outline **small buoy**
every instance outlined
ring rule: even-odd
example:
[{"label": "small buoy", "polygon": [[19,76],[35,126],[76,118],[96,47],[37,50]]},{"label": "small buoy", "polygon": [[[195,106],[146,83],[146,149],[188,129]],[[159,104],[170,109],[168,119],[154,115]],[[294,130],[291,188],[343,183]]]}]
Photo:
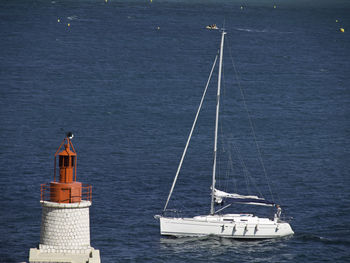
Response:
[{"label": "small buoy", "polygon": [[243,6],[241,6],[240,9],[243,10]]},{"label": "small buoy", "polygon": [[70,23],[68,23],[67,26],[70,27]]},{"label": "small buoy", "polygon": [[276,9],[276,5],[274,5],[274,9]]},{"label": "small buoy", "polygon": [[60,23],[60,19],[58,19],[57,22]]},{"label": "small buoy", "polygon": [[160,27],[158,25],[157,30],[160,30]]},{"label": "small buoy", "polygon": [[150,0],[150,3],[152,3],[152,0]]},{"label": "small buoy", "polygon": [[335,22],[338,23],[338,20],[336,18]]},{"label": "small buoy", "polygon": [[345,32],[344,28],[340,28],[340,32]]},{"label": "small buoy", "polygon": [[105,3],[109,2],[107,1],[109,0],[105,0]]}]

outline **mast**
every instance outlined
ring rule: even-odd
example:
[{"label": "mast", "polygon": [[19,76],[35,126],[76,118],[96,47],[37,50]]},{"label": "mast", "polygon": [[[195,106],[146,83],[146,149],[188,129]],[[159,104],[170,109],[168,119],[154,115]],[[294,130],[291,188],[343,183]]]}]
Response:
[{"label": "mast", "polygon": [[216,115],[215,128],[214,149],[214,159],[213,168],[212,183],[211,190],[212,188],[211,197],[211,205],[210,214],[213,215],[215,211],[214,204],[214,194],[215,188],[216,168],[217,148],[218,127],[219,115],[220,97],[221,81],[222,61],[223,53],[224,37],[226,33],[223,29],[222,34],[221,40],[220,55],[219,64],[218,81],[217,96]]}]

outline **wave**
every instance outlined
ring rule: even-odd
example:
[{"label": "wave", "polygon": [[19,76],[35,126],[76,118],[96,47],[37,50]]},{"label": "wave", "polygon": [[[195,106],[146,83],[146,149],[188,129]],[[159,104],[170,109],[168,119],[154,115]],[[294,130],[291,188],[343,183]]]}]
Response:
[{"label": "wave", "polygon": [[272,30],[263,29],[263,30],[256,29],[242,28],[235,28],[236,30],[241,31],[253,33],[272,33],[287,34],[294,33],[292,32],[284,32]]},{"label": "wave", "polygon": [[338,238],[334,238],[324,237],[312,234],[306,233],[302,233],[300,234],[296,234],[295,236],[298,240],[305,241],[311,241],[318,242],[326,244],[340,245],[344,245],[349,246],[350,244],[350,240],[348,239]]},{"label": "wave", "polygon": [[73,16],[68,16],[67,19],[73,21],[71,20],[76,20],[79,18],[75,15],[71,15]]},{"label": "wave", "polygon": [[98,21],[97,19],[85,18],[80,18],[76,15],[71,15],[73,16],[69,16],[68,15],[67,20],[73,21],[74,19],[74,21],[85,22],[94,22]]},{"label": "wave", "polygon": [[234,28],[239,31],[251,32],[264,33],[269,32],[266,30],[259,30],[255,29],[241,28]]}]

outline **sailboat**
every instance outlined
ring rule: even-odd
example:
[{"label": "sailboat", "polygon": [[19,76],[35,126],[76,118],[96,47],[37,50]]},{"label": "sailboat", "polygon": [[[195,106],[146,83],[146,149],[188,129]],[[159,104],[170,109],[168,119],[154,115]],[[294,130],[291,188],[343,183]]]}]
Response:
[{"label": "sailboat", "polygon": [[[160,234],[167,236],[201,236],[212,235],[222,237],[241,239],[265,239],[276,238],[291,235],[294,233],[289,223],[280,219],[281,207],[273,202],[264,199],[264,198],[253,195],[243,195],[235,193],[229,193],[215,188],[216,180],[216,174],[218,130],[220,103],[220,96],[223,54],[223,49],[226,32],[222,29],[220,50],[214,61],[208,81],[205,89],[183,153],[174,180],[164,207],[162,215],[156,215],[155,218],[160,220]],[[201,215],[190,217],[167,216],[167,207],[175,186],[194,129],[200,112],[209,82],[217,60],[219,54],[219,61],[215,125],[214,148],[214,157],[212,174],[211,199],[210,213],[206,215]],[[253,214],[244,214],[240,213],[234,214],[223,214],[222,211],[235,203],[242,204],[256,205],[272,207],[276,209],[275,215],[270,218],[259,217]],[[224,199],[226,205],[216,210],[216,204],[223,204]]]}]

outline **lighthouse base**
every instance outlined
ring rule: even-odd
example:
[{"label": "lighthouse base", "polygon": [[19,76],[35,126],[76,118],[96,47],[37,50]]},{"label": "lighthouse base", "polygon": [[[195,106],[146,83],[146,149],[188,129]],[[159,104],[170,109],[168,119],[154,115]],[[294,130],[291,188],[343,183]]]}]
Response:
[{"label": "lighthouse base", "polygon": [[[29,254],[29,263],[53,263],[51,262],[60,263],[100,263],[100,254],[99,250],[96,250],[93,248],[90,249],[85,251],[85,253],[78,253],[81,251],[71,251],[70,253],[54,252],[47,252],[47,250],[40,251],[42,250],[39,249],[31,248]],[[53,248],[52,251],[54,250]]]},{"label": "lighthouse base", "polygon": [[60,203],[45,201],[41,201],[42,208],[42,217],[40,241],[38,248],[31,248],[29,254],[29,263],[47,263],[51,262],[60,263],[100,263],[100,255],[99,251],[90,246],[90,235],[89,208],[92,202],[83,200],[78,203]]}]

